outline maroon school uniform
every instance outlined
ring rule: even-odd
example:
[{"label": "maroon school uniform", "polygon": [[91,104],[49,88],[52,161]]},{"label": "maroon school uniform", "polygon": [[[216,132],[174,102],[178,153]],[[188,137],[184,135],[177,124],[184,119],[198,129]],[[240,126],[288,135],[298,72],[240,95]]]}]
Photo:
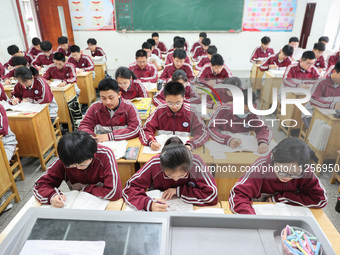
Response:
[{"label": "maroon school uniform", "polygon": [[261,196],[265,201],[265,196],[270,197],[273,202],[279,202],[291,205],[305,206],[311,208],[322,208],[326,206],[327,202],[327,193],[320,181],[310,168],[306,169],[303,178],[297,179],[293,179],[288,182],[283,182],[278,179],[275,172],[268,170],[269,167],[272,163],[271,158],[273,153],[269,153],[266,157],[262,157],[256,160],[249,169],[255,169],[248,172],[241,177],[232,189],[230,193],[229,200],[230,208],[233,213],[246,214],[255,214],[255,211],[251,205],[253,201],[251,199],[261,199]]},{"label": "maroon school uniform", "polygon": [[140,80],[136,79],[134,80],[132,80],[130,85],[128,89],[126,91],[121,88],[119,88],[122,93],[121,96],[122,98],[130,100],[134,98],[140,97],[144,98],[148,98],[148,94],[147,91],[143,85],[142,85]]},{"label": "maroon school uniform", "polygon": [[291,60],[288,56],[287,58],[280,61],[279,58],[279,54],[275,54],[277,55],[272,55],[270,56],[261,64],[260,69],[263,72],[268,71],[270,67],[270,65],[276,65],[278,67],[286,67],[290,65],[291,64]]},{"label": "maroon school uniform", "polygon": [[[165,67],[160,78],[162,80],[166,83],[170,81],[172,78],[173,73],[177,70],[174,64],[173,63],[165,66]],[[192,68],[190,64],[184,63],[179,69],[179,70],[183,70],[187,75],[187,77],[190,82],[190,83],[194,83],[195,79],[195,76]]]},{"label": "maroon school uniform", "polygon": [[325,62],[323,55],[321,55],[316,61],[314,65],[317,69],[324,69],[326,67]]},{"label": "maroon school uniform", "polygon": [[152,51],[152,55],[153,54],[157,55],[160,59],[162,59],[162,55],[160,50],[159,49],[155,47]]},{"label": "maroon school uniform", "polygon": [[340,84],[335,84],[329,74],[328,76],[322,79],[320,79],[316,82],[311,91],[312,96],[310,100],[310,103],[315,106],[323,108],[334,109],[337,102],[340,102]]},{"label": "maroon school uniform", "polygon": [[5,70],[4,66],[0,63],[0,76],[1,78],[4,74],[5,76]]},{"label": "maroon school uniform", "polygon": [[58,79],[63,81],[67,83],[73,83],[77,81],[76,69],[75,68],[73,64],[69,63],[65,63],[65,65],[62,69],[58,69],[54,64],[49,65],[46,71],[43,76],[46,80],[54,79]]},{"label": "maroon school uniform", "polygon": [[[31,66],[32,60],[33,62],[33,57],[31,55],[24,52],[23,51],[24,56],[23,56],[26,60],[29,66],[30,64]],[[13,66],[13,65],[12,61],[13,57],[11,57],[8,62],[7,61],[4,65],[5,68],[8,68],[9,66]]]},{"label": "maroon school uniform", "polygon": [[198,61],[200,57],[207,55],[206,50],[205,52],[202,46],[199,47],[196,47],[193,54],[193,58],[192,56],[193,61]]},{"label": "maroon school uniform", "polygon": [[134,72],[134,73],[138,78],[141,82],[147,82],[156,83],[158,79],[158,72],[156,66],[153,64],[148,62],[145,68],[143,69],[142,69],[138,66],[137,62],[132,62],[134,63],[130,64],[128,68],[132,71]]},{"label": "maroon school uniform", "polygon": [[[106,55],[102,48],[98,47],[96,47],[95,51],[92,52],[91,50],[91,53],[92,57],[99,56],[104,56],[106,59]],[[87,48],[85,49],[89,50],[89,48]]]},{"label": "maroon school uniform", "polygon": [[225,65],[223,65],[223,67],[222,71],[218,74],[214,73],[211,64],[206,64],[202,69],[197,77],[200,82],[206,82],[210,80],[214,80],[218,83],[221,82],[227,78],[232,77],[232,74],[229,68]]},{"label": "maroon school uniform", "polygon": [[340,56],[340,51],[338,52],[328,56],[327,61],[327,67],[332,66],[330,65],[335,65],[338,60],[339,62]]},{"label": "maroon school uniform", "polygon": [[283,82],[284,86],[289,87],[297,88],[298,87],[300,83],[309,84],[314,84],[316,80],[320,77],[320,75],[315,66],[311,66],[310,70],[306,70],[301,67],[299,62],[297,63],[291,64],[291,65],[287,67],[283,76]]},{"label": "maroon school uniform", "polygon": [[[221,100],[222,104],[223,104],[234,101],[233,100],[233,96],[228,94],[228,90],[225,88],[215,88],[215,89]],[[211,96],[209,95],[207,95],[207,108],[212,109],[214,108],[215,103]],[[218,104],[220,104],[218,99],[216,95],[215,98],[215,99]]]},{"label": "maroon school uniform", "polygon": [[[188,46],[188,41],[185,41],[184,48],[184,49],[187,53],[189,47]],[[174,45],[172,44],[169,51],[168,52],[174,51]]]},{"label": "maroon school uniform", "polygon": [[12,76],[13,78],[15,73],[16,67],[13,67],[7,74],[2,76],[1,79],[3,80],[10,79]]},{"label": "maroon school uniform", "polygon": [[47,171],[35,183],[33,193],[36,199],[43,204],[50,204],[52,199],[57,193],[54,188],[61,185],[62,181],[66,182],[71,190],[82,190],[98,197],[113,201],[121,198],[122,192],[121,182],[118,170],[117,163],[112,150],[99,144],[96,152],[91,163],[86,170],[82,170],[75,168],[69,168],[64,165],[58,157],[50,166]]},{"label": "maroon school uniform", "polygon": [[211,63],[209,58],[208,55],[203,55],[199,60],[196,66],[196,70],[201,71],[203,67],[207,64],[210,64]]},{"label": "maroon school uniform", "polygon": [[[165,65],[172,64],[173,62],[173,55],[174,51],[170,52],[169,52],[166,57],[166,60]],[[186,56],[185,61],[185,63],[189,64],[190,66],[191,64],[190,60],[188,56]]]},{"label": "maroon school uniform", "polygon": [[250,62],[253,63],[257,63],[257,60],[255,59],[261,58],[265,58],[269,57],[269,56],[274,54],[274,50],[271,48],[267,48],[265,52],[262,47],[263,46],[258,46],[260,47],[256,47],[253,52],[251,56]]},{"label": "maroon school uniform", "polygon": [[0,82],[0,101],[9,101],[9,100],[2,84]]},{"label": "maroon school uniform", "polygon": [[167,49],[164,43],[160,41],[159,41],[157,45],[155,45],[155,48],[158,48],[161,52],[162,54],[166,54],[167,53]]},{"label": "maroon school uniform", "polygon": [[207,141],[209,137],[208,132],[204,123],[202,119],[197,112],[191,109],[189,105],[183,104],[182,108],[178,112],[174,114],[167,105],[162,105],[158,106],[150,117],[146,121],[140,133],[139,138],[142,144],[149,146],[151,141],[152,141],[151,137],[155,137],[156,132],[163,133],[168,133],[183,135],[184,132],[187,137],[191,133],[193,133],[193,138],[187,141],[187,144],[190,144],[193,149],[195,149],[203,145]]},{"label": "maroon school uniform", "polygon": [[194,43],[190,51],[191,53],[195,53],[194,52],[196,48],[197,47],[201,46],[200,42],[198,41]]},{"label": "maroon school uniform", "polygon": [[39,50],[38,50],[32,45],[28,51],[27,53],[34,57],[35,57],[40,53],[43,51]]},{"label": "maroon school uniform", "polygon": [[[193,166],[189,173],[184,177],[176,181],[165,175],[160,165],[160,155],[157,155],[152,158],[139,170],[129,179],[123,191],[123,198],[127,204],[139,210],[151,211],[152,198],[148,197],[145,190],[151,188],[164,191],[170,188],[176,188],[176,196],[186,203],[204,206],[214,205],[218,203],[217,187],[216,182],[210,172],[205,170],[207,167],[203,160],[199,156],[194,154],[192,159],[193,161]],[[196,169],[202,169],[199,171]]]},{"label": "maroon school uniform", "polygon": [[324,77],[328,77],[329,73],[330,75],[334,69],[335,65],[332,65],[328,67],[324,75]]},{"label": "maroon school uniform", "polygon": [[70,48],[71,45],[68,45],[68,50],[66,51],[61,48],[61,47],[60,45],[57,49],[57,52],[59,52],[63,54],[68,57],[69,56],[71,55]]},{"label": "maroon school uniform", "polygon": [[81,54],[81,56],[79,60],[78,61],[76,60],[71,56],[69,57],[68,62],[69,63],[73,64],[76,68],[83,69],[85,70],[83,71],[94,71],[94,64],[92,60],[89,56]]},{"label": "maroon school uniform", "polygon": [[46,66],[50,65],[54,63],[53,60],[53,54],[56,52],[52,52],[52,54],[48,57],[43,53],[42,52],[38,54],[32,63],[32,65],[36,67],[41,66]]},{"label": "maroon school uniform", "polygon": [[110,110],[104,106],[104,104],[100,101],[93,103],[87,111],[83,119],[80,124],[79,129],[88,133],[94,136],[97,134],[107,134],[109,139],[118,141],[121,140],[128,140],[137,137],[139,133],[141,126],[141,120],[137,110],[133,103],[127,100],[121,98],[118,106],[115,110]]}]

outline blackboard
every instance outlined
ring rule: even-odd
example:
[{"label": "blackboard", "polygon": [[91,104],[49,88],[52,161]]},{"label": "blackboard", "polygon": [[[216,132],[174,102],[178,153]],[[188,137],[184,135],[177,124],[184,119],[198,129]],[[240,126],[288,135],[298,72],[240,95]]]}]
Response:
[{"label": "blackboard", "polygon": [[124,29],[128,31],[203,31],[215,31],[238,32],[242,30],[242,21],[244,2],[243,0],[115,0],[117,28],[118,32]]}]

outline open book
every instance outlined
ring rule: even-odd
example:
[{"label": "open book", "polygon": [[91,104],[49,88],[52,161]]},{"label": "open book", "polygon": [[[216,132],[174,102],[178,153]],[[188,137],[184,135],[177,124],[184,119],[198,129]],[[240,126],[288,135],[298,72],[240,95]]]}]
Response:
[{"label": "open book", "polygon": [[256,215],[271,215],[292,216],[308,216],[313,218],[314,216],[310,210],[310,209],[305,207],[288,205],[283,203],[277,203],[275,204],[258,204],[252,205],[255,211]]},{"label": "open book", "polygon": [[114,153],[116,159],[120,159],[121,158],[125,155],[128,143],[126,140],[121,140],[123,141],[106,141],[99,144],[109,147]]},{"label": "open book", "polygon": [[162,134],[164,135],[159,135],[155,137],[155,138],[159,144],[160,142],[161,146],[160,149],[156,151],[150,150],[152,149],[148,146],[144,146],[142,153],[149,154],[154,154],[161,153],[161,151],[163,148],[166,141],[170,138],[176,136],[182,140],[184,144],[191,138],[187,137],[183,137],[175,135],[168,135]]},{"label": "open book", "polygon": [[16,105],[10,105],[8,102],[4,101],[0,101],[0,104],[2,104],[6,111],[12,111],[26,113],[30,113],[39,112],[44,108],[46,104],[35,104],[28,102],[19,103]]},{"label": "open book", "polygon": [[63,80],[55,79],[49,84],[50,87],[57,88],[58,86],[62,81]]}]

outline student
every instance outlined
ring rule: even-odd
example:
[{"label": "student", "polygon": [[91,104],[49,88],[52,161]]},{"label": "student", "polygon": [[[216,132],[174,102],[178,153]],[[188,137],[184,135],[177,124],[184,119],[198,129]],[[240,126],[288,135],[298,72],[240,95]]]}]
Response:
[{"label": "student", "polygon": [[207,50],[207,54],[202,56],[197,63],[196,68],[196,70],[201,71],[204,65],[208,64],[208,63],[210,64],[211,59],[212,55],[216,54],[217,53],[217,49],[216,46],[212,45],[210,45]]},{"label": "student", "polygon": [[24,52],[19,50],[19,48],[15,45],[10,45],[7,49],[8,54],[12,56],[10,60],[4,64],[4,67],[8,69],[9,70],[13,69],[14,65],[13,67],[12,58],[15,57],[24,57],[30,66],[33,60],[32,56]]},{"label": "student", "polygon": [[69,43],[68,38],[64,36],[60,36],[58,39],[59,48],[58,46],[57,51],[58,52],[59,52],[63,54],[64,56],[68,58],[71,54],[70,49],[71,44],[70,46]]},{"label": "student", "polygon": [[2,84],[0,82],[0,101],[4,101],[9,102],[9,99]]},{"label": "student", "polygon": [[89,56],[81,54],[80,49],[80,47],[76,45],[71,45],[69,51],[70,49],[71,54],[68,60],[68,63],[70,63],[74,65],[74,66],[79,69],[75,71],[78,73],[87,72],[92,71],[90,72],[94,72],[94,64],[92,60]]},{"label": "student", "polygon": [[53,64],[53,54],[56,53],[52,51],[52,45],[50,41],[44,41],[40,43],[41,50],[42,52],[38,54],[32,63],[32,66],[36,67],[39,71],[40,70],[42,66],[47,66]]},{"label": "student", "polygon": [[289,41],[288,45],[292,46],[294,50],[298,48],[299,44],[299,39],[296,37],[291,37],[289,40]]},{"label": "student", "polygon": [[191,65],[190,65],[184,62],[187,56],[185,50],[181,49],[176,49],[173,53],[173,63],[166,65],[164,69],[160,78],[162,81],[167,82],[171,80],[173,73],[177,70],[182,70],[186,73],[190,83],[194,83],[195,79],[195,76],[192,69]]},{"label": "student", "polygon": [[90,50],[91,52],[92,57],[99,56],[104,56],[106,59],[106,55],[102,48],[101,48],[97,46],[97,42],[96,39],[92,38],[89,38],[87,41],[87,43],[88,47],[86,49]]},{"label": "student", "polygon": [[167,49],[164,43],[160,41],[159,40],[159,34],[157,32],[153,32],[151,37],[155,40],[155,47],[159,49],[160,50],[162,54],[167,54]]},{"label": "student", "polygon": [[131,70],[126,67],[119,67],[116,71],[115,76],[117,83],[118,81],[119,88],[121,92],[121,97],[125,99],[130,100],[134,98],[142,97],[143,98],[148,98],[148,94],[145,88],[141,83],[141,82],[137,77]]},{"label": "student", "polygon": [[100,100],[92,104],[85,114],[85,116],[81,122],[78,130],[84,131],[97,138],[97,142],[100,142],[112,140],[118,141],[123,140],[128,140],[139,136],[138,135],[141,127],[141,120],[138,112],[134,104],[129,101],[122,98],[119,86],[116,80],[109,78],[105,78],[99,82],[98,88]]},{"label": "student", "polygon": [[[243,90],[244,102],[244,114],[238,115],[233,115],[233,105],[229,104],[224,104],[218,107],[214,113],[208,125],[209,134],[212,139],[219,143],[227,145],[234,149],[242,146],[242,142],[240,139],[233,137],[235,133],[236,134],[243,134],[250,135],[251,130],[255,133],[258,145],[257,153],[263,154],[268,152],[269,148],[269,144],[272,139],[272,132],[268,126],[264,123],[261,117],[251,113],[248,107],[248,99],[247,90]],[[216,124],[215,121],[217,119],[222,119],[227,121],[229,123],[220,124]],[[254,93],[252,93],[252,102],[255,106],[256,97]],[[232,123],[242,123],[242,122],[247,124],[245,125],[237,125]],[[252,126],[246,125],[251,122]]]},{"label": "student", "polygon": [[197,79],[201,82],[215,83],[219,83],[223,80],[227,78],[232,77],[232,74],[230,70],[224,63],[223,57],[219,54],[214,54],[211,58],[211,63],[204,66],[197,77]]},{"label": "student", "polygon": [[64,180],[71,190],[77,190],[90,193],[95,196],[112,201],[118,200],[121,196],[122,189],[116,160],[111,149],[101,145],[97,145],[96,141],[87,133],[83,131],[76,131],[78,132],[68,133],[61,138],[57,148],[59,156],[50,166],[47,171],[36,181],[33,190],[33,194],[38,201],[43,204],[50,204],[54,207],[61,208],[64,204],[62,200],[66,201],[67,197],[61,193],[61,200],[58,195],[55,189],[59,187]]},{"label": "student", "polygon": [[202,41],[202,46],[196,47],[194,51],[192,59],[196,62],[203,56],[207,55],[207,52],[206,52],[211,43],[211,40],[208,38],[204,38]]},{"label": "student", "polygon": [[56,102],[53,94],[46,80],[38,76],[38,71],[33,67],[28,68],[23,66],[16,69],[15,74],[16,79],[17,78],[18,82],[15,86],[13,92],[11,93],[12,97],[11,101],[13,105],[23,102],[29,102],[35,104],[42,104],[49,103],[49,111],[51,119],[53,120],[57,117],[58,113],[58,106]]},{"label": "student", "polygon": [[327,61],[327,67],[329,67],[336,64],[336,62],[340,60],[340,49],[339,51],[333,54],[328,56]]},{"label": "student", "polygon": [[[179,49],[183,49],[184,51],[184,43],[185,43],[184,39],[180,38],[177,38],[174,43],[174,50]],[[172,51],[167,54],[166,59],[165,65],[167,65],[173,63],[173,55],[174,51]],[[188,55],[186,55],[185,62],[186,63],[190,65],[191,65],[190,59],[189,59]]]},{"label": "student", "polygon": [[291,63],[290,57],[292,56],[294,50],[292,46],[288,45],[285,45],[280,51],[278,54],[269,56],[265,61],[261,64],[260,69],[262,72],[268,71],[270,69],[276,69],[289,66]]},{"label": "student", "polygon": [[202,40],[205,38],[207,38],[207,33],[205,32],[201,32],[199,35],[199,41],[195,42],[192,47],[190,51],[192,53],[194,53],[194,51],[196,48],[197,47],[202,46]]},{"label": "student", "polygon": [[135,55],[137,60],[133,63],[129,65],[129,69],[136,75],[141,82],[145,83],[147,82],[156,83],[158,79],[158,73],[157,69],[155,65],[147,61],[147,52],[144,50],[138,50]]},{"label": "student", "polygon": [[325,44],[320,42],[314,44],[313,51],[315,55],[316,59],[315,64],[314,64],[317,69],[319,72],[321,74],[323,70],[326,66],[325,65],[325,61],[323,55],[323,54],[325,50]]},{"label": "student", "polygon": [[179,82],[168,82],[164,88],[164,94],[166,102],[166,105],[159,105],[152,114],[146,121],[140,133],[139,138],[141,142],[144,146],[150,146],[152,150],[158,150],[161,146],[155,139],[155,133],[159,134],[176,134],[184,136],[184,135],[188,136],[192,133],[193,138],[187,141],[186,145],[190,150],[195,149],[203,145],[208,139],[208,133],[205,125],[198,113],[190,109],[190,105],[184,104],[185,89],[184,85]]},{"label": "student", "polygon": [[315,61],[315,55],[313,51],[305,51],[302,56],[301,60],[298,63],[292,64],[288,66],[283,76],[283,82],[284,86],[289,87],[298,88],[296,87],[304,88],[308,89],[310,84],[314,84],[313,80],[315,80],[320,77],[320,75],[318,71],[314,65]]},{"label": "student", "polygon": [[155,46],[156,42],[155,44],[155,40],[150,38],[151,39],[149,39],[146,41],[152,45],[152,54],[156,55],[157,56],[161,59],[162,59],[162,55],[160,50],[157,48]]},{"label": "student", "polygon": [[300,48],[299,47],[299,39],[296,37],[291,37],[289,40],[288,45],[292,46],[294,50],[293,54],[291,58],[292,61],[296,61],[300,59],[302,55],[305,50],[304,50]]},{"label": "student", "polygon": [[255,211],[251,205],[254,199],[264,202],[279,202],[291,205],[305,206],[311,208],[322,208],[326,206],[327,202],[327,196],[326,191],[320,181],[310,167],[310,150],[304,141],[297,138],[290,137],[281,141],[267,156],[257,159],[250,168],[250,171],[243,175],[231,190],[229,198],[230,209],[233,213],[246,214],[255,214]]},{"label": "student", "polygon": [[269,48],[269,47],[271,40],[268,36],[264,36],[261,40],[261,46],[255,48],[251,56],[250,62],[253,63],[255,63],[262,64],[264,60],[261,60],[268,57],[273,54],[274,54],[274,50],[271,48]]},{"label": "student", "polygon": [[17,68],[23,66],[27,66],[27,62],[25,58],[23,57],[13,57],[12,59],[12,63],[14,68],[9,71],[6,75],[2,76],[2,80],[4,81],[5,85],[10,85],[12,79],[15,79],[14,75]]},{"label": "student", "polygon": [[176,36],[173,38],[173,43],[169,51],[167,52],[169,53],[175,50],[175,49],[174,45],[176,40],[181,39],[184,41],[184,48],[183,48],[187,53],[187,49],[190,47],[188,47],[188,43],[184,37]]},{"label": "student", "polygon": [[329,42],[329,37],[325,36],[321,36],[318,41],[320,43],[321,43],[325,44],[325,48],[326,46]]},{"label": "student", "polygon": [[4,74],[5,76],[5,69],[3,65],[2,64],[1,62],[0,65],[0,76],[1,78]]},{"label": "student", "polygon": [[147,56],[148,62],[150,57],[154,59],[150,62],[155,65],[158,71],[162,70],[163,68],[164,63],[157,55],[153,54],[152,53],[152,45],[150,43],[146,42],[142,44],[142,50],[143,50],[147,52]]},{"label": "student", "polygon": [[[201,100],[199,96],[196,91],[192,88],[191,87],[186,74],[183,70],[177,70],[173,73],[172,77],[172,81],[174,82],[178,82],[182,83],[185,87],[185,90],[184,103],[191,104],[189,103],[196,104],[200,104]],[[153,97],[153,102],[154,106],[157,106],[166,104],[166,102],[164,94],[164,88],[163,86],[162,90]]]},{"label": "student", "polygon": [[41,40],[39,38],[35,37],[32,40],[32,45],[28,51],[27,53],[31,55],[34,59],[40,52],[41,54],[41,50],[40,46]]},{"label": "student", "polygon": [[11,131],[8,120],[6,112],[3,106],[0,103],[0,134],[2,137],[1,139],[4,145],[5,151],[7,156],[7,160],[10,161],[14,153],[16,148],[17,142],[15,134]]}]

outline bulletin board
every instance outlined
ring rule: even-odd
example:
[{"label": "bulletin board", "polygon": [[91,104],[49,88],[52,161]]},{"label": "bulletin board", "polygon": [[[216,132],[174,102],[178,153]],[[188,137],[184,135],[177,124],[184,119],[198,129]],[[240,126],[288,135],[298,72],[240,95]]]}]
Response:
[{"label": "bulletin board", "polygon": [[243,31],[285,31],[289,32],[293,30],[295,16],[297,5],[297,0],[245,0],[244,10],[243,17]]},{"label": "bulletin board", "polygon": [[115,19],[115,15],[114,0],[69,0],[69,4],[73,30],[77,31],[102,30],[116,30]]}]

